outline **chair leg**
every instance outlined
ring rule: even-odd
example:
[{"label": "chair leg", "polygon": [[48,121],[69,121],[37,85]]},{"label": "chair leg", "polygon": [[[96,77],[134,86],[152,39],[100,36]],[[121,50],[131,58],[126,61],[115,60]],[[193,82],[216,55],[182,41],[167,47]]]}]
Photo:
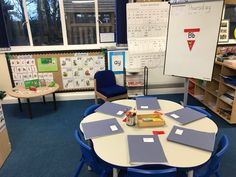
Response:
[{"label": "chair leg", "polygon": [[95,104],[98,104],[98,99],[96,93],[95,96]]},{"label": "chair leg", "polygon": [[88,171],[92,171],[92,169],[89,165],[88,167],[87,165]]},{"label": "chair leg", "polygon": [[80,163],[74,176],[74,177],[78,177],[82,168],[84,164],[83,158],[82,160],[81,158]]}]

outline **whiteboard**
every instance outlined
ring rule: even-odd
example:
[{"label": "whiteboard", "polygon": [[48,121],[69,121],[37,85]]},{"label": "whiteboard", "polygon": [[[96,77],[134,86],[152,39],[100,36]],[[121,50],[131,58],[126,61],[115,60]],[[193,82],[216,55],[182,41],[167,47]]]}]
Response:
[{"label": "whiteboard", "polygon": [[223,7],[223,1],[210,1],[206,2],[196,2],[184,4],[172,4],[170,8],[169,24],[168,29],[167,43],[165,63],[164,70],[164,74],[169,75],[173,75],[177,76],[195,78],[205,80],[211,80],[218,38],[219,30],[221,19]]}]

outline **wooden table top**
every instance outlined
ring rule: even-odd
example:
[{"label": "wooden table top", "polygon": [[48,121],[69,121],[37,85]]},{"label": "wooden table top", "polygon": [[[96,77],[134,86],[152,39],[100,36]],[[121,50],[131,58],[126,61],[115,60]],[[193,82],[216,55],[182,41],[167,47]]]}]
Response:
[{"label": "wooden table top", "polygon": [[57,84],[56,83],[54,87],[43,86],[45,87],[38,87],[36,91],[32,91],[28,89],[25,89],[23,85],[19,85],[10,90],[7,91],[7,94],[13,97],[18,98],[31,98],[36,97],[43,96],[54,93],[55,92],[59,89],[59,85]]}]

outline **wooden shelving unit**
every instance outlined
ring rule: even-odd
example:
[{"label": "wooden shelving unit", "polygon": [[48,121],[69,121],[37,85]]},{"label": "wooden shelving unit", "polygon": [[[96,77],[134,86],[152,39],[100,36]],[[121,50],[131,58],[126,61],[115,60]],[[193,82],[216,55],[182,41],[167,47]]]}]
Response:
[{"label": "wooden shelving unit", "polygon": [[[226,121],[231,124],[236,124],[236,102],[235,100],[231,98],[236,98],[236,86],[233,85],[225,82],[223,76],[236,76],[236,67],[231,65],[226,64],[219,62],[215,62],[214,66],[213,73],[212,81],[204,81],[196,79],[189,79],[189,86],[188,91],[190,95],[191,95],[201,102],[211,110],[217,114],[219,116]],[[232,96],[230,97],[225,94],[229,94]]]}]

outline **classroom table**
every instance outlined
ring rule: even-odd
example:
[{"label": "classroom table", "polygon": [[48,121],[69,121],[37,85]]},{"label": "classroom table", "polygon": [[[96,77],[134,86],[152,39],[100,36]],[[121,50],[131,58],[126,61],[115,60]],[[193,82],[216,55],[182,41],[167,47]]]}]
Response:
[{"label": "classroom table", "polygon": [[[96,138],[92,139],[93,144],[95,152],[100,158],[108,163],[118,167],[133,167],[138,165],[130,164],[129,159],[128,146],[127,135],[152,135],[152,131],[156,130],[166,132],[162,135],[158,135],[165,154],[168,162],[167,165],[179,168],[189,168],[198,166],[203,164],[209,160],[212,153],[207,151],[202,150],[173,142],[167,141],[167,137],[173,126],[176,125],[181,127],[188,128],[200,131],[213,133],[217,133],[218,129],[217,125],[210,119],[206,117],[185,125],[183,126],[172,118],[164,117],[166,124],[165,126],[161,127],[140,128],[127,126],[123,119],[125,116],[122,118],[116,118],[119,123],[123,129],[124,133],[108,136]],[[183,107],[179,104],[171,101],[165,100],[158,100],[161,108],[161,112],[164,113],[177,110]],[[101,113],[96,112],[84,118],[81,122],[82,123],[95,121],[107,119],[111,118],[112,116]],[[124,100],[118,100],[113,102],[116,103],[136,108],[136,100],[130,100],[126,99]],[[117,170],[115,167],[113,171],[113,176],[117,176]],[[192,170],[188,172],[188,177],[193,176],[193,172]],[[149,113],[152,111],[138,111],[138,113]],[[81,124],[80,125],[81,132],[82,130],[83,132]]]},{"label": "classroom table", "polygon": [[45,86],[41,87],[38,87],[36,91],[32,91],[28,89],[25,89],[23,85],[19,85],[7,91],[7,94],[10,96],[17,98],[18,100],[20,111],[22,111],[21,99],[26,99],[28,104],[28,108],[29,116],[32,120],[32,115],[30,99],[33,98],[42,96],[43,98],[43,102],[46,103],[45,98],[45,96],[51,94],[53,95],[54,108],[56,111],[56,99],[55,92],[59,89],[59,85],[58,84],[54,84],[56,85],[52,87]]}]

